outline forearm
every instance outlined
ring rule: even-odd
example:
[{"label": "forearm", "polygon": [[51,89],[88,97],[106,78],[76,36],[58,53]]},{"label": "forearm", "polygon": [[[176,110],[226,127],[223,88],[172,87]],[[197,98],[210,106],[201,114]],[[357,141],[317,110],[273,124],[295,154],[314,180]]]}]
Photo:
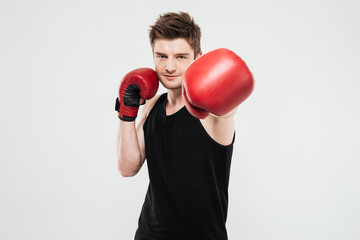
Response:
[{"label": "forearm", "polygon": [[120,120],[118,132],[117,146],[118,166],[120,172],[122,176],[127,177],[134,176],[138,172],[142,165],[142,160],[140,148],[135,126],[135,121],[130,122],[122,121]]}]

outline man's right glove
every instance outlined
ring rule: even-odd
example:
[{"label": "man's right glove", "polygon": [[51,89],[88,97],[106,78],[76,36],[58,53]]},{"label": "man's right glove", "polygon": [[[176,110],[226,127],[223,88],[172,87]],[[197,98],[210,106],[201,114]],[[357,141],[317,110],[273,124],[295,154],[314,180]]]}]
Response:
[{"label": "man's right glove", "polygon": [[125,75],[120,84],[119,91],[119,96],[116,100],[115,110],[118,111],[118,117],[122,120],[132,122],[130,121],[134,121],[137,116],[138,109],[140,105],[140,100],[141,98],[145,100],[151,99],[155,95],[157,91],[159,86],[159,82],[156,73],[153,69],[149,68],[140,68],[132,71]]}]

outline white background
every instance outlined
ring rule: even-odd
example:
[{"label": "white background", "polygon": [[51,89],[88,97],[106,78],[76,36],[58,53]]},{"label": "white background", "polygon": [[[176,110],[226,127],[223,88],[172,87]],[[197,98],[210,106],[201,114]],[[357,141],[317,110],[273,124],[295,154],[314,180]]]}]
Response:
[{"label": "white background", "polygon": [[170,11],[188,11],[202,28],[202,49],[204,53],[222,47],[231,49],[244,59],[255,76],[256,84],[254,92],[240,107],[236,116],[237,132],[230,179],[228,227],[229,239],[260,240],[344,240],[360,240],[360,115],[359,110],[360,72],[360,5],[358,1],[344,0],[267,1],[263,0],[239,1],[106,1],[78,0],[48,1],[2,0],[0,4],[0,145],[0,240],[24,239],[44,240],[53,239],[133,239],[148,182],[146,165],[134,178],[122,178],[117,170],[115,144],[118,122],[114,104],[120,80],[130,70],[140,67],[153,67],[151,50],[148,38],[149,25],[154,23],[159,14]]}]

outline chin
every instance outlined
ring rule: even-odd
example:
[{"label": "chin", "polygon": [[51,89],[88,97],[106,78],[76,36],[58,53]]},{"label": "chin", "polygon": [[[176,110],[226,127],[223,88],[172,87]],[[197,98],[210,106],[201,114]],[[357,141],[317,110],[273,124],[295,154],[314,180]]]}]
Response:
[{"label": "chin", "polygon": [[180,89],[182,88],[182,84],[169,82],[161,82],[164,87],[164,88],[173,90]]},{"label": "chin", "polygon": [[178,89],[182,87],[182,82],[180,81],[172,81],[166,80],[162,80],[160,81],[163,86],[167,89]]}]

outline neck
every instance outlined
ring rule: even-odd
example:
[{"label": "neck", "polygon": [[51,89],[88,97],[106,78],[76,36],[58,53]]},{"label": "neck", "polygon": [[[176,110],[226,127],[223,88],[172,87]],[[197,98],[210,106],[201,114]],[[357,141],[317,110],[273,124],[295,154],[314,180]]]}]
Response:
[{"label": "neck", "polygon": [[184,101],[182,95],[182,88],[178,88],[180,89],[168,89],[167,102],[168,105],[173,106],[182,106],[184,105]]}]

